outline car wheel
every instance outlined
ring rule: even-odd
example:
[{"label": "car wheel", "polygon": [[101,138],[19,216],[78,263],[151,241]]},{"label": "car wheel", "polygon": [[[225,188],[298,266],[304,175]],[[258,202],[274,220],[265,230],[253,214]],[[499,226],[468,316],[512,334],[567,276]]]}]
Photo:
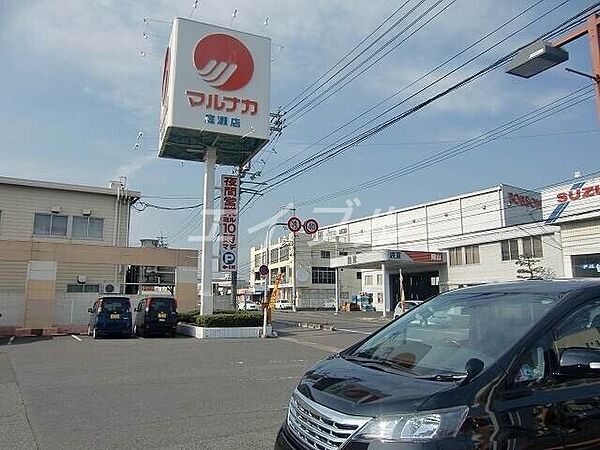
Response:
[{"label": "car wheel", "polygon": [[99,333],[98,333],[96,328],[94,326],[94,329],[92,331],[92,335],[93,339],[98,339],[99,337]]}]

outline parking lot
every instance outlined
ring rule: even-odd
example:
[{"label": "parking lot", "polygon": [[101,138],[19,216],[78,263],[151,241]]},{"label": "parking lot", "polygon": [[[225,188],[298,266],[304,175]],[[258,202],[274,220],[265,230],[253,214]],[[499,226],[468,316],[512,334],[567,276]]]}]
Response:
[{"label": "parking lot", "polygon": [[[332,312],[297,313],[277,312],[275,318],[279,339],[202,340],[180,337],[176,338],[116,339],[94,340],[86,336],[63,336],[51,338],[19,338],[0,343],[0,432],[3,448],[18,449],[144,448],[169,449],[197,448],[206,449],[271,449],[278,428],[285,417],[288,398],[299,377],[315,362],[328,354],[353,344],[386,322],[377,315],[355,313],[336,315]],[[337,331],[315,330],[297,327],[297,323],[308,321],[335,324]]]}]

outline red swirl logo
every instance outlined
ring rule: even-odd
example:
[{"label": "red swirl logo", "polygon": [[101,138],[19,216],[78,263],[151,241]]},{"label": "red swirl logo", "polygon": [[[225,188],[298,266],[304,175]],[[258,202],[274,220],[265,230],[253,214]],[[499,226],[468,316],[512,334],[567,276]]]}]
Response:
[{"label": "red swirl logo", "polygon": [[254,68],[254,62],[251,54],[247,47],[239,40],[229,35],[217,33],[209,35],[200,40],[196,45],[193,56],[194,64],[201,78],[214,88],[225,91],[232,91],[240,89],[247,85],[253,76]]}]

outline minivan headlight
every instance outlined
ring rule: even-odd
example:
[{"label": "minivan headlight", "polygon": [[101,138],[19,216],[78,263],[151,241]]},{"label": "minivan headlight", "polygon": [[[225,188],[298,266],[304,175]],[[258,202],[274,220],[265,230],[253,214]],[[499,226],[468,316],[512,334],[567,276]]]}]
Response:
[{"label": "minivan headlight", "polygon": [[360,441],[413,442],[431,441],[456,436],[465,420],[469,410],[467,406],[458,407],[440,410],[376,417],[366,424],[363,428],[352,440]]}]

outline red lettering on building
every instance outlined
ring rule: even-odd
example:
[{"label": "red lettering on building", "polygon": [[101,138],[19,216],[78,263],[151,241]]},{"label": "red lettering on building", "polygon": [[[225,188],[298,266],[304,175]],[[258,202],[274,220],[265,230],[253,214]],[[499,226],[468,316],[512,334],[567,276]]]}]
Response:
[{"label": "red lettering on building", "polygon": [[522,206],[531,208],[536,209],[540,209],[542,205],[541,199],[534,198],[526,195],[512,193],[508,193],[508,206]]},{"label": "red lettering on building", "polygon": [[558,193],[556,197],[559,203],[564,203],[568,201],[575,201],[588,198],[595,196],[600,196],[600,183],[599,185],[589,186],[563,192]]}]

